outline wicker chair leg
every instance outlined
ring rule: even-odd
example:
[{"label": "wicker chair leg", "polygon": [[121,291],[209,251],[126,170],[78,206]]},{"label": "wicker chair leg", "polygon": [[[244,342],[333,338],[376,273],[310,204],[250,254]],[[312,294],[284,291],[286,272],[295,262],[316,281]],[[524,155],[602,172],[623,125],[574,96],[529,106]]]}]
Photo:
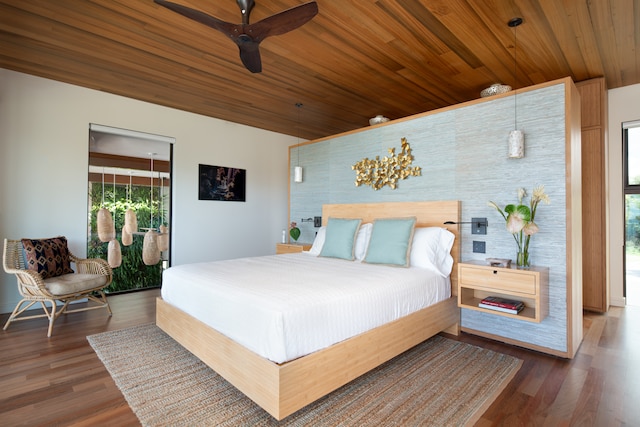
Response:
[{"label": "wicker chair leg", "polygon": [[49,324],[47,336],[48,337],[50,338],[52,334],[52,331],[55,319],[57,318],[56,313],[56,311],[57,305],[55,301],[53,301],[50,314],[47,310],[44,302],[42,302],[43,308],[48,314],[47,316],[49,319]]},{"label": "wicker chair leg", "polygon": [[99,299],[101,299],[110,316],[112,316],[112,311],[110,307],[109,303],[105,294],[103,290],[101,290],[99,291],[101,298]]},{"label": "wicker chair leg", "polygon": [[[5,330],[9,327],[10,323],[14,320],[22,320],[18,318],[23,312],[27,310],[38,301],[31,301],[26,299],[22,299],[16,306],[5,324],[3,329]],[[21,308],[22,304],[28,302],[26,306]],[[29,316],[28,318],[36,317],[34,316]]]}]

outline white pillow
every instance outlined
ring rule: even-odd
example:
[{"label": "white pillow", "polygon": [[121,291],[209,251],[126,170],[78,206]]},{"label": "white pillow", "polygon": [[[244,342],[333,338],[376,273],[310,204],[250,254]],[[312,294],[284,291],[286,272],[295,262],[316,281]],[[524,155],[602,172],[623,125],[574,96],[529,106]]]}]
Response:
[{"label": "white pillow", "polygon": [[321,251],[324,244],[326,233],[326,226],[321,226],[323,227],[320,227],[317,233],[311,248],[309,251],[309,254],[317,256],[319,255]]},{"label": "white pillow", "polygon": [[410,257],[410,265],[414,267],[429,269],[445,277],[450,276],[453,265],[453,258],[450,253],[455,237],[453,233],[441,227],[421,227],[415,229]]},{"label": "white pillow", "polygon": [[366,253],[369,243],[372,231],[373,225],[372,223],[365,223],[360,226],[358,233],[356,237],[354,254],[356,260],[361,261],[365,258]]},{"label": "white pillow", "polygon": [[[356,237],[354,253],[355,259],[361,261],[365,256],[371,234],[372,226],[371,222],[361,225]],[[309,254],[317,256],[320,254],[325,241],[326,231],[326,225],[319,228],[311,248]]]}]

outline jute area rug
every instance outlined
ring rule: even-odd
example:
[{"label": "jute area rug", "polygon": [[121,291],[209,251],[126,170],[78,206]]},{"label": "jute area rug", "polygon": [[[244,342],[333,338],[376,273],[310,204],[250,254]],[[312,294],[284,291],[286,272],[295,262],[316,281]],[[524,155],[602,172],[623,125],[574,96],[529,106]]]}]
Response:
[{"label": "jute area rug", "polygon": [[293,414],[279,422],[154,325],[152,324],[88,336],[89,342],[102,361],[134,412],[144,426],[427,426],[461,426],[471,424],[477,420],[509,382],[521,366],[522,361],[516,358],[438,336],[434,337]]}]

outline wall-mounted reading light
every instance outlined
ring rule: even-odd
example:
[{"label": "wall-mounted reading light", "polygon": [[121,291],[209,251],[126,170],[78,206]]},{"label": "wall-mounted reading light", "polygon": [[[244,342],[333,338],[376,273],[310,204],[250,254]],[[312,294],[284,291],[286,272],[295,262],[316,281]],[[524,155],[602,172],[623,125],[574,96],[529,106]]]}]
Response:
[{"label": "wall-mounted reading light", "polygon": [[322,218],[319,216],[314,216],[316,217],[302,218],[301,221],[302,223],[307,222],[312,222],[314,223],[314,227],[321,227],[321,222]]},{"label": "wall-mounted reading light", "polygon": [[447,225],[456,224],[472,224],[472,234],[487,234],[487,230],[488,224],[487,218],[472,218],[472,221],[468,222],[461,222],[447,221],[443,223]]}]

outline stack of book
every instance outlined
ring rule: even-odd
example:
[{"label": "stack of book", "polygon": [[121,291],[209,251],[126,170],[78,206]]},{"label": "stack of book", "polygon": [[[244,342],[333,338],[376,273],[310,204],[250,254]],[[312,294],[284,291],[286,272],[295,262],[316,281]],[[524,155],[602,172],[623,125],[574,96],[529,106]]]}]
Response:
[{"label": "stack of book", "polygon": [[507,299],[499,297],[489,296],[481,300],[481,301],[478,305],[479,307],[513,314],[518,314],[525,307],[524,303],[520,301]]}]

